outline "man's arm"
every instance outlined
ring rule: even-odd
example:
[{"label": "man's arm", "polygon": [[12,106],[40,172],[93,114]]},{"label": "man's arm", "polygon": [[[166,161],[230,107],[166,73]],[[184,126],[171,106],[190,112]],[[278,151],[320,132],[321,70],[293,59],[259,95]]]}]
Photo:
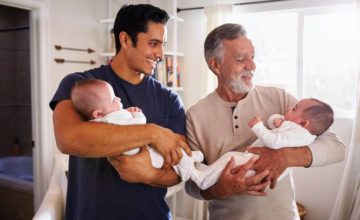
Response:
[{"label": "man's arm", "polygon": [[156,187],[169,187],[175,185],[181,181],[180,177],[176,174],[172,168],[167,168],[157,169],[152,166],[150,156],[148,151],[146,147],[142,147],[139,153],[135,155],[131,156],[119,155],[121,156],[113,157],[109,158],[108,160],[117,171],[123,180],[132,183],[142,183],[150,185]]},{"label": "man's arm", "polygon": [[252,177],[245,177],[246,173],[253,165],[256,160],[257,159],[253,158],[246,163],[241,166],[234,168],[235,160],[233,157],[231,159],[224,169],[221,175],[216,184],[209,188],[205,190],[201,190],[200,193],[203,198],[207,200],[218,199],[222,199],[234,195],[241,194],[245,194],[259,196],[265,196],[266,194],[264,191],[266,187],[270,184],[270,181],[263,181],[265,177],[269,174],[269,171],[264,171]]},{"label": "man's arm", "polygon": [[295,148],[285,148],[277,150],[273,150],[268,148],[248,148],[249,152],[260,155],[260,157],[254,166],[256,171],[269,170],[270,172],[271,188],[275,188],[277,179],[287,167],[299,167],[322,166],[338,162],[344,160],[345,156],[345,146],[337,136],[332,132],[328,131],[318,137],[313,143],[308,146],[301,147]]},{"label": "man's arm", "polygon": [[187,193],[193,197],[197,199],[203,200],[222,199],[234,195],[241,194],[245,194],[259,196],[265,196],[266,194],[264,191],[270,183],[266,178],[270,171],[264,171],[252,177],[245,177],[246,172],[251,168],[255,161],[254,158],[248,161],[247,163],[235,168],[234,167],[234,158],[232,158],[226,166],[223,171],[217,182],[209,188],[205,190],[200,190],[198,186],[194,182],[190,180],[186,182],[185,188]]},{"label": "man's arm", "polygon": [[248,148],[248,151],[252,153],[257,154],[260,156],[258,160],[254,165],[253,169],[258,173],[264,170],[269,170],[270,172],[269,179],[271,182],[270,188],[273,189],[276,185],[278,177],[284,172],[286,168],[291,167],[307,167],[311,165],[312,160],[312,156],[309,147],[305,146],[304,147],[288,148],[284,148],[276,150],[264,147],[256,147]]},{"label": "man's arm", "polygon": [[62,153],[86,157],[106,157],[118,155],[134,148],[150,144],[164,157],[164,164],[168,166],[178,162],[181,158],[182,154],[180,148],[182,148],[190,154],[190,150],[187,144],[181,137],[170,130],[153,124],[120,126],[102,123],[96,123],[84,121],[80,114],[75,110],[70,100],[64,100],[57,104],[53,114],[54,129],[56,141],[59,149]]}]

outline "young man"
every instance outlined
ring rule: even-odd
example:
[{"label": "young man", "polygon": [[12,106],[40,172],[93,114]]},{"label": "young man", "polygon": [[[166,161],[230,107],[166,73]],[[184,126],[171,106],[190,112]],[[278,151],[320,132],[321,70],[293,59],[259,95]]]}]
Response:
[{"label": "young man", "polygon": [[[254,57],[254,48],[243,27],[237,24],[225,24],[216,28],[207,36],[204,47],[206,60],[209,67],[216,76],[218,81],[216,90],[190,108],[187,114],[187,135],[188,141],[193,150],[202,150],[207,163],[211,164],[228,151],[244,151],[256,138],[246,124],[255,115],[261,115],[266,118],[275,113],[284,114],[287,108],[296,104],[295,98],[281,89],[262,86],[254,86],[252,81],[255,68]],[[264,170],[270,170],[269,178],[271,182],[270,189],[265,190],[268,196],[260,197],[250,196],[245,194],[259,195],[259,192],[254,192],[254,188],[240,189],[239,184],[249,181],[244,172],[234,167],[234,160],[232,159],[222,173],[216,184],[206,190],[201,190],[189,180],[186,184],[187,192],[195,198],[210,200],[209,205],[210,219],[214,220],[219,219],[260,220],[264,219],[271,220],[285,219],[289,220],[299,219],[296,207],[293,179],[291,173],[285,177],[276,185],[277,179],[287,167],[298,166],[308,167],[313,166],[321,166],[343,160],[345,156],[344,146],[335,134],[331,132],[326,132],[321,135],[311,144],[294,148],[283,148],[278,150],[255,147],[248,150],[252,153],[259,154],[259,158],[252,167],[257,173]]]},{"label": "young man", "polygon": [[[83,72],[70,74],[64,78],[50,103],[50,107],[54,110],[53,117],[55,137],[59,150],[64,153],[70,155],[69,168],[69,178],[65,216],[66,220],[75,219],[81,220],[100,219],[167,219],[171,216],[165,201],[166,187],[174,185],[180,181],[177,175],[170,169],[156,169],[151,166],[147,148],[143,147],[139,154],[130,157],[107,159],[132,149],[147,145],[153,146],[164,158],[166,168],[177,163],[182,157],[181,148],[190,154],[190,150],[184,139],[185,125],[185,114],[181,100],[175,93],[165,88],[150,76],[157,64],[163,57],[163,45],[166,40],[166,23],[169,17],[165,11],[150,5],[128,5],[121,8],[118,13],[114,25],[114,31],[116,47],[116,54],[111,64]],[[70,98],[70,91],[75,82],[85,78],[94,78],[106,81],[113,87],[116,95],[122,98],[123,107],[138,106],[146,116],[149,124],[121,126],[99,123],[87,122],[74,108]]]}]

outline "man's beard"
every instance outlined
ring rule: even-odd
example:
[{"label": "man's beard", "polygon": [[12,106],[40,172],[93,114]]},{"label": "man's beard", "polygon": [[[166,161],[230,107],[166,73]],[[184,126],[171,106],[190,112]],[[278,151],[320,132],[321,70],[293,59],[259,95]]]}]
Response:
[{"label": "man's beard", "polygon": [[243,94],[247,93],[253,89],[254,88],[253,79],[252,77],[251,82],[247,83],[246,83],[242,77],[245,76],[249,76],[253,77],[253,71],[242,71],[240,75],[235,78],[229,79],[228,78],[225,82],[227,86],[233,93],[238,94]]}]

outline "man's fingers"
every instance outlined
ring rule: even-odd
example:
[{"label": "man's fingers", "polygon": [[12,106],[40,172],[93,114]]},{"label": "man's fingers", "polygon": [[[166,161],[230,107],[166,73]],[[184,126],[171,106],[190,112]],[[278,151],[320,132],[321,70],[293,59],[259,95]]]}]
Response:
[{"label": "man's fingers", "polygon": [[177,148],[176,151],[177,155],[179,159],[179,161],[182,159],[183,155],[182,151],[183,153],[182,148]]},{"label": "man's fingers", "polygon": [[271,182],[270,189],[274,189],[275,188],[277,183],[277,179],[273,179]]},{"label": "man's fingers", "polygon": [[171,153],[171,165],[173,166],[177,164],[178,164],[178,163],[180,160],[179,156],[178,158],[177,150],[173,150],[175,151],[171,151],[170,155]]},{"label": "man's fingers", "polygon": [[234,165],[235,161],[234,157],[232,156],[228,163],[226,165],[223,171],[223,173],[228,172],[230,172],[232,169]]},{"label": "man's fingers", "polygon": [[265,196],[268,194],[265,192],[251,191],[247,191],[246,194],[256,196]]},{"label": "man's fingers", "polygon": [[269,174],[270,174],[270,171],[266,170],[252,177],[248,178],[248,181],[250,181],[249,185],[255,185],[260,183],[264,181],[265,180],[265,181],[271,183],[269,182],[271,181],[265,179]]},{"label": "man's fingers", "polygon": [[270,185],[270,181],[265,181],[267,182],[259,183],[261,184],[251,185],[252,186],[248,187],[248,191],[252,191],[263,192],[266,188],[267,187]]},{"label": "man's fingers", "polygon": [[163,166],[166,168],[167,168],[171,166],[171,156],[168,154],[167,153],[164,157],[164,162]]},{"label": "man's fingers", "polygon": [[192,156],[191,150],[189,146],[185,143],[185,144],[180,147],[187,153],[187,155]]},{"label": "man's fingers", "polygon": [[250,169],[254,164],[257,159],[256,157],[252,157],[249,161],[244,164],[233,169],[232,172],[234,174],[238,172],[240,176],[244,176],[249,169],[250,171]]},{"label": "man's fingers", "polygon": [[251,153],[255,154],[259,154],[263,151],[261,151],[263,147],[248,147],[246,150]]}]

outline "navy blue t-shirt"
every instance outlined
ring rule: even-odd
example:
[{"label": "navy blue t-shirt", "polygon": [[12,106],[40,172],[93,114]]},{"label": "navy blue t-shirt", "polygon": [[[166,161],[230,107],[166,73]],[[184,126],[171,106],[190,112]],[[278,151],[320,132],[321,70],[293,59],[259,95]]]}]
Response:
[{"label": "navy blue t-shirt", "polygon": [[[129,183],[121,179],[116,171],[107,160],[106,158],[83,158],[74,156],[70,156],[69,165],[69,177],[66,204],[65,219],[70,220],[75,219],[79,220],[120,219],[154,219],[158,220],[163,219],[171,219],[171,215],[168,207],[165,201],[166,188],[159,188],[153,187],[143,184],[137,184]],[[70,99],[70,90],[76,81],[87,78],[94,78],[106,81],[112,85],[116,96],[120,97],[124,107],[125,108],[133,106],[139,107],[145,115],[148,123],[154,123],[170,129],[174,132],[185,135],[185,112],[181,100],[177,94],[164,87],[154,79],[150,77],[145,77],[143,81],[137,85],[133,85],[117,76],[108,64],[82,73],[74,73],[66,76],[61,82],[58,89],[50,103],[51,110],[54,110],[58,102],[62,100]]]}]

